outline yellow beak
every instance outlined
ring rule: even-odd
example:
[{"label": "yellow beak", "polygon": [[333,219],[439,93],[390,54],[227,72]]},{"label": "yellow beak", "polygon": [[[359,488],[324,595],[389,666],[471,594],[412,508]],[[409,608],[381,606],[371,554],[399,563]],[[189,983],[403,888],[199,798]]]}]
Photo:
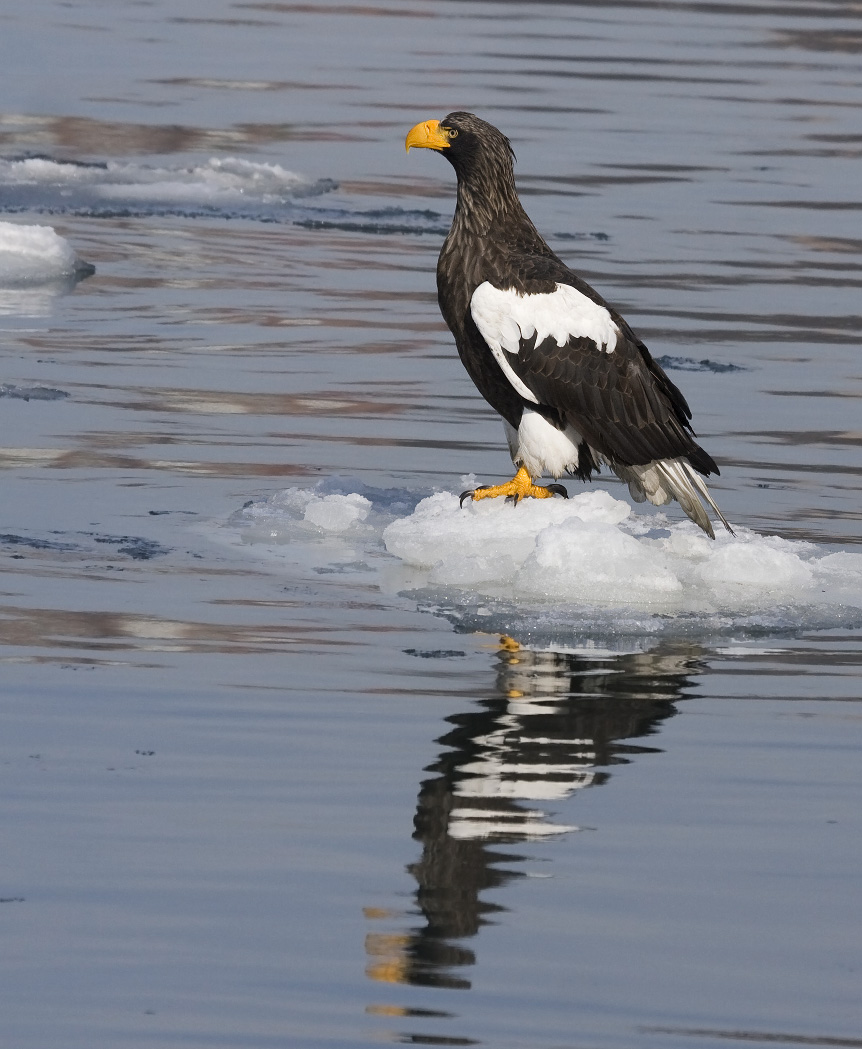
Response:
[{"label": "yellow beak", "polygon": [[438,150],[450,147],[450,143],[446,135],[441,131],[439,121],[435,120],[429,120],[418,124],[411,129],[406,138],[405,145],[408,152],[411,147],[428,148]]}]

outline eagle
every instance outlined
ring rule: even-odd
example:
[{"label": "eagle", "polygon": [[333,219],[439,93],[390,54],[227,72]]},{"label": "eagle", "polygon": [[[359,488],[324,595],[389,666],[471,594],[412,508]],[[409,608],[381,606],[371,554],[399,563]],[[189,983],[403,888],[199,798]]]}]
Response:
[{"label": "eagle", "polygon": [[457,177],[457,202],[452,225],[440,252],[437,269],[438,301],[462,362],[480,393],[502,418],[516,474],[507,484],[480,486],[461,495],[461,502],[502,496],[510,499],[568,497],[562,484],[537,485],[534,480],[568,474],[587,482],[604,464],[626,483],[634,500],[663,506],[675,498],[685,513],[713,539],[715,535],[705,506],[711,507],[728,531],[733,532],[702,478],[720,472],[711,456],[696,443],[687,401],[620,314],[551,250],[527,215],[519,199],[514,180],[514,152],[506,135],[472,113],[457,111],[440,120],[425,120],[408,131],[405,146],[436,150],[452,164]]}]

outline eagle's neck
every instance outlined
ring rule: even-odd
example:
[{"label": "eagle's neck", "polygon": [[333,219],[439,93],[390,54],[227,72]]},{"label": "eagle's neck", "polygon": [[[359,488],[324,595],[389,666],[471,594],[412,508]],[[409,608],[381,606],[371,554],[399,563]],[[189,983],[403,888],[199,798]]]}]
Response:
[{"label": "eagle's neck", "polygon": [[453,231],[457,228],[467,235],[486,237],[492,229],[500,231],[517,227],[532,226],[521,204],[516,191],[513,171],[510,166],[488,170],[483,166],[477,165],[468,171],[458,170],[457,203],[453,226]]},{"label": "eagle's neck", "polygon": [[501,286],[512,272],[511,260],[516,256],[551,254],[549,249],[522,207],[517,193],[511,164],[488,166],[473,163],[466,170],[455,167],[458,178],[457,203],[451,228],[442,248],[438,264],[438,288],[444,315],[451,328],[468,308],[470,297],[477,286],[488,279]]},{"label": "eagle's neck", "polygon": [[543,257],[558,261],[525,212],[517,195],[511,160],[508,153],[504,156],[474,155],[463,160],[450,158],[458,178],[457,203],[451,228],[440,253],[437,269],[438,296],[442,312],[459,345],[467,330],[471,297],[478,286],[488,280],[496,287],[526,290],[521,260]]}]

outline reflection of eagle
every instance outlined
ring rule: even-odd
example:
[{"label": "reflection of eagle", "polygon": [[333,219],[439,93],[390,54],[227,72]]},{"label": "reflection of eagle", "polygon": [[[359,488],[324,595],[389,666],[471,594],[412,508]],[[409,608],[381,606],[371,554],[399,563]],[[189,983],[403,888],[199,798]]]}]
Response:
[{"label": "reflection of eagle", "polygon": [[419,790],[414,836],[422,845],[422,857],[409,868],[417,882],[416,899],[425,921],[424,926],[387,943],[397,945],[397,959],[379,957],[368,973],[374,978],[450,987],[471,986],[456,969],[475,963],[474,953],[460,941],[477,933],[489,914],[505,909],[482,899],[481,894],[522,874],[511,866],[526,857],[498,848],[576,829],[554,823],[542,806],[569,796],[577,789],[605,782],[609,773],[600,770],[630,761],[633,755],[656,751],[652,748],[621,741],[652,735],[661,721],[675,713],[674,703],[690,694],[690,675],[697,671],[697,652],[691,650],[602,657],[522,650],[501,653],[496,694],[466,712],[448,718],[453,728],[437,741],[445,747]]},{"label": "reflection of eagle", "polygon": [[633,498],[662,505],[675,498],[687,515],[712,537],[713,531],[704,503],[731,529],[700,476],[719,472],[713,459],[695,441],[686,400],[622,317],[550,250],[524,211],[515,189],[512,146],[499,130],[470,113],[458,112],[419,124],[409,132],[405,145],[435,149],[454,165],[458,181],[456,214],[440,255],[437,271],[439,304],[467,371],[484,398],[503,418],[512,458],[519,470],[512,482],[463,493],[475,499],[498,496],[543,498],[566,493],[562,485],[536,486],[534,478],[570,474],[587,481],[603,462],[628,484]]}]

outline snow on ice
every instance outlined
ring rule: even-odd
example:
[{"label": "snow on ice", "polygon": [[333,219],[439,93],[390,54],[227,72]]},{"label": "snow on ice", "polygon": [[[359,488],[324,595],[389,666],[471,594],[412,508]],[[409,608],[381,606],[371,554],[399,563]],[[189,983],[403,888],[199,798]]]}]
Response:
[{"label": "snow on ice", "polygon": [[266,548],[268,558],[308,564],[316,572],[376,573],[374,580],[382,589],[413,593],[420,605],[448,616],[460,629],[514,632],[557,638],[576,635],[681,635],[787,632],[862,624],[862,555],[757,533],[736,525],[736,537],[721,532],[713,542],[690,522],[661,514],[636,516],[629,504],[595,488],[567,500],[525,501],[516,507],[496,499],[459,506],[457,494],[441,491],[423,498],[402,490],[369,488],[353,480],[329,479],[312,488],[293,488],[243,508],[230,521],[244,543]]},{"label": "snow on ice", "polygon": [[91,267],[81,261],[68,241],[57,234],[51,226],[25,225],[0,221],[0,286],[5,286],[29,283],[46,283],[65,279],[93,271]]}]

